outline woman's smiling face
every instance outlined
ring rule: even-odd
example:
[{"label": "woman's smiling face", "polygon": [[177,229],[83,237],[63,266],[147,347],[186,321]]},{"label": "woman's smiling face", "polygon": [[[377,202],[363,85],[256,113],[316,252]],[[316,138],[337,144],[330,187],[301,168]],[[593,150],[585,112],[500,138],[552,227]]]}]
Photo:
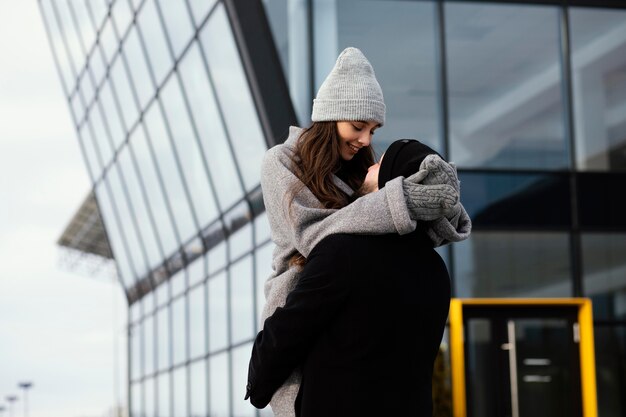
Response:
[{"label": "woman's smiling face", "polygon": [[343,160],[348,161],[352,159],[362,147],[370,146],[373,134],[379,126],[378,122],[356,121],[339,121],[337,124],[337,129],[340,141],[340,153]]}]

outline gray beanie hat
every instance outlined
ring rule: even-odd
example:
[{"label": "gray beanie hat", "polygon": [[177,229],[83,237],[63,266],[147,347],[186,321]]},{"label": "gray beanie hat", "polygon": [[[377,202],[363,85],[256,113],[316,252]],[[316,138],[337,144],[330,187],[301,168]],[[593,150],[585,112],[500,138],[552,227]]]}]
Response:
[{"label": "gray beanie hat", "polygon": [[322,121],[340,121],[344,120],[361,121],[374,121],[383,125],[385,121],[385,114],[386,108],[381,88],[376,79],[374,71],[370,63],[360,50],[349,46],[340,54],[333,69],[322,84],[314,100],[311,120],[315,122]]}]

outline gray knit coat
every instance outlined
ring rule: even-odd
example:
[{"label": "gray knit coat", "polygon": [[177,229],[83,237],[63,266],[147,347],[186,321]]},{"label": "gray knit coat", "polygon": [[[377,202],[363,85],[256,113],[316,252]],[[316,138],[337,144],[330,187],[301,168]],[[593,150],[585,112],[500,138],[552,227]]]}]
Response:
[{"label": "gray knit coat", "polygon": [[[318,242],[330,235],[338,233],[361,234],[384,234],[391,233],[406,234],[415,230],[416,222],[410,219],[402,187],[402,177],[391,180],[379,191],[365,195],[342,209],[326,209],[306,186],[296,194],[290,206],[291,187],[300,181],[291,170],[291,159],[296,141],[302,132],[301,128],[291,127],[288,138],[284,144],[278,145],[267,151],[262,164],[261,183],[266,210],[271,230],[271,237],[276,246],[273,253],[272,274],[266,281],[264,290],[266,301],[262,314],[263,321],[273,313],[275,309],[284,305],[288,294],[296,284],[298,269],[289,267],[289,260],[297,251],[306,258]],[[298,372],[294,372],[281,388],[275,393],[270,404],[277,417],[295,417],[294,402],[299,389],[300,377]],[[337,186],[350,195],[355,192],[336,175],[333,180]]]}]

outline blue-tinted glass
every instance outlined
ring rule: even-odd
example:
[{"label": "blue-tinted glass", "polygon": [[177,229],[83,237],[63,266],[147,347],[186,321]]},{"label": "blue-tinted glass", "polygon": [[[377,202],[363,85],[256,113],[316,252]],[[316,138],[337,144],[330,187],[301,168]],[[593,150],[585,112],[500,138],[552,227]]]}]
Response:
[{"label": "blue-tinted glass", "polygon": [[124,232],[130,256],[132,260],[138,278],[144,277],[149,271],[147,261],[144,255],[142,243],[135,222],[136,215],[129,206],[125,187],[119,175],[117,163],[111,167],[105,178],[109,185],[117,212],[119,219],[120,226]]},{"label": "blue-tinted glass", "polygon": [[598,402],[598,416],[618,416],[626,411],[626,405],[623,400],[626,389],[626,382],[623,377],[626,364],[626,326],[622,325],[599,325],[595,324],[593,330],[595,342],[595,360],[597,384]]},{"label": "blue-tinted glass", "polygon": [[237,343],[253,337],[255,328],[254,315],[254,292],[253,281],[252,256],[248,256],[230,267],[230,286],[231,300],[230,304],[231,312],[231,328],[232,344]]},{"label": "blue-tinted glass", "polygon": [[569,8],[571,43],[572,83],[574,98],[574,113],[577,168],[583,170],[596,170],[605,171],[626,170],[626,78],[625,74],[626,60],[626,11],[610,9]]},{"label": "blue-tinted glass", "polygon": [[208,280],[208,305],[209,309],[208,314],[209,321],[208,325],[209,333],[209,351],[213,352],[228,346],[228,335],[227,320],[228,316],[227,305],[227,276],[225,272],[222,272]]},{"label": "blue-tinted glass", "polygon": [[218,100],[223,110],[226,124],[246,189],[250,190],[258,185],[261,162],[266,149],[266,145],[256,110],[252,98],[235,41],[223,5],[219,4],[216,8],[209,20],[207,25],[200,34],[201,41],[207,57],[209,68],[217,89]]},{"label": "blue-tinted glass", "polygon": [[174,412],[173,417],[188,417],[187,408],[187,388],[186,367],[180,367],[174,371],[173,376],[173,382],[174,394],[173,399],[174,407]]},{"label": "blue-tinted glass", "polygon": [[189,294],[189,319],[190,353],[190,358],[195,358],[206,353],[206,327],[205,318],[206,314],[205,309],[205,289],[203,285],[200,285],[193,289]]},{"label": "blue-tinted glass", "polygon": [[149,378],[144,381],[144,388],[145,402],[144,400],[145,408],[145,416],[156,416],[156,404],[157,400],[156,393],[155,378]]},{"label": "blue-tinted glass", "polygon": [[203,281],[206,276],[206,260],[205,256],[200,256],[191,263],[188,267],[189,287],[201,281]]},{"label": "blue-tinted glass", "polygon": [[179,160],[187,187],[198,219],[199,225],[202,228],[217,218],[218,213],[202,156],[201,150],[196,139],[178,81],[177,77],[171,77],[163,88],[161,94],[161,98]]},{"label": "blue-tinted glass", "polygon": [[208,12],[215,3],[216,0],[189,0],[189,4],[193,13],[194,18],[196,25],[200,25],[203,20]]},{"label": "blue-tinted glass", "polygon": [[256,416],[255,409],[250,403],[251,402],[242,400],[246,394],[246,386],[248,379],[248,370],[250,358],[250,353],[252,350],[252,342],[241,346],[233,350],[232,355],[233,367],[232,384],[233,408],[233,415],[244,417],[245,416],[252,417]]},{"label": "blue-tinted glass", "polygon": [[77,74],[79,73],[84,61],[84,54],[82,50],[76,29],[69,10],[67,2],[57,2],[54,3],[58,13],[59,23],[69,50],[69,54],[74,65],[74,68]]},{"label": "blue-tinted glass", "polygon": [[209,415],[219,417],[231,416],[229,403],[230,393],[230,382],[228,360],[228,351],[218,355],[210,357],[209,362],[209,385],[210,389],[209,396]]},{"label": "blue-tinted glass", "polygon": [[114,32],[111,21],[107,20],[100,34],[99,40],[107,63],[111,63],[116,53],[119,46],[118,40]]},{"label": "blue-tinted glass", "polygon": [[172,416],[171,411],[171,394],[170,383],[171,373],[164,373],[159,376],[157,382],[158,414],[156,414],[160,417],[168,417]]},{"label": "blue-tinted glass", "polygon": [[129,145],[135,157],[140,174],[140,178],[145,189],[148,199],[148,204],[154,216],[157,230],[162,244],[164,253],[168,255],[174,252],[179,246],[179,244],[175,230],[171,220],[168,204],[163,192],[159,179],[143,129],[139,126],[132,134],[130,138]]},{"label": "blue-tinted glass", "polygon": [[101,103],[96,103],[91,109],[88,117],[92,127],[92,133],[96,141],[97,147],[100,153],[101,161],[104,165],[108,165],[113,157],[113,152],[112,145],[109,138],[109,132],[103,122],[102,114]]},{"label": "blue-tinted glass", "polygon": [[109,131],[114,149],[119,149],[126,137],[126,133],[121,120],[109,82],[105,82],[99,92],[99,101],[101,102],[104,115]]},{"label": "blue-tinted glass", "polygon": [[131,414],[133,417],[138,416],[142,416],[143,409],[142,404],[142,387],[141,382],[137,382],[132,384],[130,389],[131,393],[131,400],[130,398],[131,406]]},{"label": "blue-tinted glass", "polygon": [[170,206],[172,210],[179,234],[180,238],[184,241],[197,232],[197,228],[194,219],[180,174],[179,168],[176,162],[173,149],[169,139],[167,130],[164,123],[163,116],[158,105],[155,103],[150,107],[145,116],[145,122],[157,163],[162,174],[162,179],[167,193]]},{"label": "blue-tinted glass", "polygon": [[62,80],[64,85],[67,90],[71,89],[74,83],[74,74],[70,62],[68,52],[63,43],[62,34],[57,21],[51,0],[44,0],[40,2],[46,24],[50,33],[50,39],[53,51],[57,59]]},{"label": "blue-tinted glass", "polygon": [[102,182],[95,187],[98,205],[107,234],[108,240],[111,246],[118,269],[122,283],[125,288],[131,288],[134,284],[134,274],[128,254],[123,235],[121,234],[109,195],[108,191]]},{"label": "blue-tinted glass", "polygon": [[157,83],[160,84],[172,67],[172,59],[168,49],[162,26],[155,5],[155,0],[147,0],[144,4],[139,13],[137,18],[139,27],[143,37],[151,65],[152,70]]},{"label": "blue-tinted glass", "polygon": [[88,13],[86,1],[76,1],[74,2],[69,2],[69,7],[74,13],[79,30],[80,35],[80,39],[86,51],[89,51],[95,40],[96,31],[95,31],[91,20]]},{"label": "blue-tinted glass", "polygon": [[142,323],[129,327],[130,347],[130,377],[132,381],[141,378],[143,370],[143,358],[144,356],[142,352]]},{"label": "blue-tinted glass", "polygon": [[626,235],[619,233],[582,234],[582,250],[583,258],[582,262],[584,278],[583,288],[586,296],[593,297],[594,319],[615,319],[626,320]]},{"label": "blue-tinted glass", "polygon": [[128,191],[128,195],[135,214],[143,245],[146,251],[149,270],[152,270],[162,262],[163,256],[160,247],[158,238],[151,222],[152,213],[149,212],[149,208],[144,199],[143,193],[137,175],[128,147],[126,145],[118,155],[118,167],[125,181]]},{"label": "blue-tinted glass", "polygon": [[113,63],[110,72],[110,78],[113,84],[120,106],[126,129],[130,129],[138,119],[138,110],[136,102],[134,98],[126,69],[125,69],[122,57],[118,55],[117,59]]},{"label": "blue-tinted glass", "polygon": [[141,109],[145,108],[149,100],[155,94],[155,89],[150,76],[145,56],[142,49],[136,26],[133,26],[130,31],[122,46],[122,52],[126,58],[131,75],[133,85],[137,93]]},{"label": "blue-tinted glass", "polygon": [[474,231],[468,240],[458,243],[454,247],[455,296],[460,297],[568,297],[572,295],[569,244],[569,236],[565,233],[499,232],[482,232]]},{"label": "blue-tinted glass", "polygon": [[547,226],[565,228],[571,225],[569,180],[567,176],[561,174],[491,173],[461,172],[459,176],[462,184],[462,201],[475,226],[524,227],[533,227],[538,228]]},{"label": "blue-tinted glass", "polygon": [[559,12],[558,7],[540,6],[479,4],[448,2],[445,6],[447,67],[449,98],[451,160],[463,167],[479,167],[556,169],[569,167],[568,147],[563,124],[562,82],[560,61]]},{"label": "blue-tinted glass", "polygon": [[[383,0],[372,1],[350,0],[333,2],[315,10],[316,44],[321,46],[315,50],[316,63],[315,86],[317,90],[334,65],[338,54],[345,48],[351,46],[360,48],[372,64],[378,80],[381,85],[387,106],[386,123],[383,129],[374,136],[373,147],[380,156],[391,142],[398,138],[414,137],[437,150],[443,150],[439,125],[440,114],[438,104],[437,62],[435,52],[435,20],[436,2],[402,1],[390,2]],[[331,30],[322,30],[332,22],[337,26]],[[335,45],[335,49],[326,46]]]},{"label": "blue-tinted glass", "polygon": [[262,319],[262,312],[265,305],[265,300],[264,287],[268,277],[272,274],[272,252],[275,245],[269,243],[256,250],[255,255],[256,278],[255,285],[257,309],[257,325],[256,329],[257,331],[261,330],[263,322]]},{"label": "blue-tinted glass", "polygon": [[93,180],[101,171],[101,167],[93,139],[91,133],[90,128],[87,124],[83,124],[78,133],[80,140],[82,143],[85,154],[86,164],[90,173],[90,176]]},{"label": "blue-tinted glass", "polygon": [[178,297],[172,304],[173,334],[172,332],[173,352],[173,361],[174,367],[187,359],[186,348],[186,316],[185,312],[186,308],[186,297]]},{"label": "blue-tinted glass", "polygon": [[227,208],[242,197],[243,193],[231,150],[229,146],[224,128],[215,99],[213,90],[209,82],[197,43],[194,43],[183,58],[179,66],[180,75],[187,94],[192,114],[200,139],[203,154],[213,178],[221,209]]},{"label": "blue-tinted glass", "polygon": [[143,321],[144,339],[144,375],[152,375],[155,371],[156,360],[155,349],[155,321],[153,315],[147,315]]},{"label": "blue-tinted glass", "polygon": [[221,269],[225,266],[227,261],[226,258],[226,243],[225,241],[212,248],[208,254],[208,271],[209,275],[210,275]]},{"label": "blue-tinted glass", "polygon": [[159,0],[159,4],[169,39],[173,49],[174,56],[179,57],[185,47],[190,41],[194,31],[193,23],[184,1]]},{"label": "blue-tinted glass", "polygon": [[169,315],[169,307],[165,307],[160,309],[157,314],[157,337],[158,345],[157,343],[158,360],[157,362],[159,371],[166,369],[170,366],[170,338]]},{"label": "blue-tinted glass", "polygon": [[207,369],[205,360],[200,360],[190,365],[190,394],[191,398],[190,403],[190,410],[191,416],[207,416]]},{"label": "blue-tinted glass", "polygon": [[182,269],[177,272],[172,276],[170,280],[171,290],[172,297],[175,297],[180,294],[183,293],[186,287],[186,269]]},{"label": "blue-tinted glass", "polygon": [[125,34],[128,28],[132,21],[133,17],[128,1],[120,0],[116,0],[112,7],[112,18],[117,29],[120,38]]}]

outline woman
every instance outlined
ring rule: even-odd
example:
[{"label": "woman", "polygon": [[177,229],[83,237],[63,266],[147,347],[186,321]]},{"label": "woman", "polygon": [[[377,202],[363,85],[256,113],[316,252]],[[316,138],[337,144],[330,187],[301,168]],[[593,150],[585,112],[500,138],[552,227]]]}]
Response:
[{"label": "woman", "polygon": [[[292,127],[286,142],[271,149],[266,153],[262,166],[261,184],[273,241],[276,245],[273,255],[273,272],[265,284],[266,303],[262,316],[263,320],[284,304],[288,293],[293,288],[300,267],[316,244],[326,236],[337,233],[368,234],[409,233],[415,230],[417,220],[430,221],[445,217],[458,207],[458,188],[447,184],[424,185],[419,183],[428,172],[421,172],[406,179],[399,177],[387,182],[384,189],[353,200],[374,160],[370,144],[375,130],[385,123],[385,107],[382,91],[377,81],[372,66],[357,48],[347,48],[340,54],[334,67],[320,88],[313,104],[312,118],[313,124],[307,129]],[[295,372],[273,397],[271,405],[276,417],[294,416],[294,403],[300,382]]]}]

